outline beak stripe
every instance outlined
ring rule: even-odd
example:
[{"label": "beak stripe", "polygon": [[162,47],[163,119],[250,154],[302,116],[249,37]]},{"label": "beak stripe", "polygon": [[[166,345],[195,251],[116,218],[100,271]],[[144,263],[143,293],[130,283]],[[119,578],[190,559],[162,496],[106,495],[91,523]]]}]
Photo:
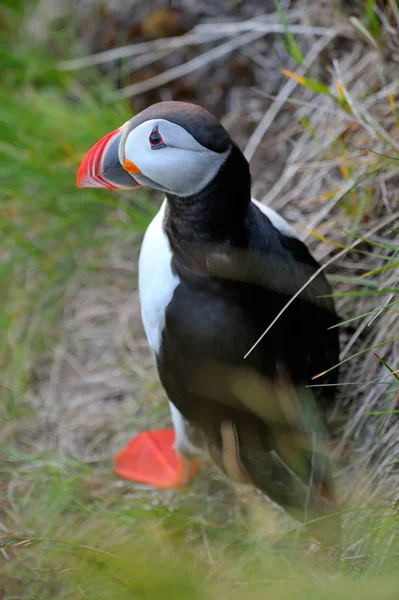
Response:
[{"label": "beak stripe", "polygon": [[[120,154],[123,153],[123,141],[128,129],[126,124],[105,136],[96,143],[89,151],[83,159],[78,171],[77,178],[77,187],[84,187],[118,189],[132,190],[140,186],[134,178],[132,173],[125,170],[120,160]],[[140,173],[139,169],[132,162],[132,169],[133,173]]]},{"label": "beak stripe", "polygon": [[115,189],[119,189],[117,187],[106,180],[101,174],[101,166],[102,158],[105,154],[107,146],[119,131],[119,129],[110,133],[104,137],[86,154],[79,168],[77,176],[77,183],[78,187],[88,187],[88,183],[92,187]]}]

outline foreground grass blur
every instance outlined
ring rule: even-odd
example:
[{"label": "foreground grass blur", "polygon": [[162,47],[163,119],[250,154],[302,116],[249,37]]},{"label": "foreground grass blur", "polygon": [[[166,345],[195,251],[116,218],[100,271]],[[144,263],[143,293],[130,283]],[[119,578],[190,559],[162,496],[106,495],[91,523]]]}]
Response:
[{"label": "foreground grass blur", "polygon": [[[2,543],[6,560],[2,569],[3,582],[0,586],[4,598],[59,599],[75,598],[106,599],[166,599],[257,598],[312,600],[327,598],[331,600],[375,598],[390,600],[397,598],[398,575],[397,570],[398,545],[393,540],[392,532],[397,515],[386,515],[386,522],[375,512],[363,534],[370,538],[369,551],[342,558],[340,563],[311,551],[306,557],[294,543],[285,542],[280,531],[278,543],[274,535],[266,532],[268,518],[263,521],[265,529],[257,533],[246,530],[244,523],[236,522],[235,530],[222,530],[214,524],[200,521],[179,511],[172,513],[161,503],[151,506],[151,514],[130,499],[103,497],[90,500],[83,495],[82,480],[66,481],[68,477],[63,471],[64,484],[51,483],[52,492],[43,493],[38,499],[40,510],[31,526],[32,530],[44,529],[43,536],[6,537]],[[49,510],[48,524],[58,522],[58,531],[52,535],[45,525],[44,508]],[[45,504],[51,497],[52,505]]]}]

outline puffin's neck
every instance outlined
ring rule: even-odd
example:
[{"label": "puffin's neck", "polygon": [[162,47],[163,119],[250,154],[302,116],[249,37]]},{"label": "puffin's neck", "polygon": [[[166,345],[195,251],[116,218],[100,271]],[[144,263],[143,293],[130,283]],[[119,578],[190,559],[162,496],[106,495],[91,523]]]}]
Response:
[{"label": "puffin's neck", "polygon": [[188,197],[183,197],[167,194],[167,209],[164,227],[173,251],[188,244],[228,244],[242,246],[245,242],[245,220],[251,197],[250,191],[251,183],[248,163],[239,148],[233,144],[230,154],[213,180],[199,193]]}]

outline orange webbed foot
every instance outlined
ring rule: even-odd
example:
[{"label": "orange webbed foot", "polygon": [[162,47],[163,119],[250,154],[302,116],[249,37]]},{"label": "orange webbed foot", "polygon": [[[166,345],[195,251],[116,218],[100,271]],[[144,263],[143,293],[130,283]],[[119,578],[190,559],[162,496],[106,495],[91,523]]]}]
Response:
[{"label": "orange webbed foot", "polygon": [[178,454],[175,449],[175,433],[173,429],[163,429],[143,432],[134,437],[117,455],[114,460],[114,471],[120,476],[126,479],[160,488],[180,488],[185,486],[197,475],[199,468],[199,461],[185,459]]}]

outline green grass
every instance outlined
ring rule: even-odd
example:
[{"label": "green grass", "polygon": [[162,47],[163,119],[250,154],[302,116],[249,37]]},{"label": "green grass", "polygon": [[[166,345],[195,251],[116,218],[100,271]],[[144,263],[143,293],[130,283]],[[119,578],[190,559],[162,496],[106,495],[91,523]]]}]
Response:
[{"label": "green grass", "polygon": [[194,510],[189,490],[180,492],[172,503],[169,492],[158,493],[156,501],[150,489],[140,499],[117,488],[108,470],[98,470],[94,476],[92,469],[80,462],[49,455],[40,457],[8,454],[9,475],[13,484],[5,501],[6,525],[12,523],[16,531],[0,535],[0,544],[6,559],[1,568],[0,593],[4,599],[19,598],[59,600],[82,597],[108,599],[142,598],[151,600],[157,598],[260,598],[314,600],[325,597],[332,600],[373,598],[394,599],[399,581],[397,573],[398,538],[394,537],[398,516],[397,511],[376,506],[347,514],[358,523],[352,531],[353,538],[344,540],[347,546],[361,541],[361,551],[348,552],[338,561],[327,554],[313,552],[306,556],[291,542],[298,525],[289,534],[275,528],[276,514],[267,507],[252,506],[251,518],[238,514],[228,528]]},{"label": "green grass", "polygon": [[[17,415],[35,357],[47,346],[55,343],[50,325],[62,306],[63,293],[71,275],[81,268],[90,270],[90,262],[107,252],[104,237],[122,237],[130,230],[143,230],[149,221],[151,209],[140,193],[135,198],[142,207],[124,205],[125,220],[118,219],[116,215],[122,197],[106,191],[78,190],[75,184],[77,167],[85,152],[103,135],[119,126],[131,116],[126,105],[105,106],[102,100],[104,85],[96,86],[96,94],[88,92],[80,82],[65,74],[60,74],[50,56],[40,50],[25,47],[22,40],[14,44],[12,52],[4,39],[1,54],[3,75],[0,84],[0,127],[2,133],[0,143],[0,214],[2,302],[0,306],[0,330],[5,333],[0,340],[0,365],[3,375],[1,384],[5,399],[0,408],[3,418],[13,418]],[[7,14],[10,21],[18,17],[10,10]]]},{"label": "green grass", "polygon": [[334,559],[313,554],[307,557],[284,541],[284,535],[277,544],[275,535],[269,533],[273,516],[266,515],[251,528],[241,519],[227,530],[184,509],[172,511],[166,497],[161,496],[149,512],[143,504],[112,491],[109,474],[97,475],[96,482],[82,465],[64,462],[18,473],[18,481],[25,494],[15,498],[9,511],[17,523],[23,523],[24,535],[3,535],[2,545],[7,557],[2,570],[3,578],[0,588],[5,599],[18,598],[62,600],[81,597],[107,599],[141,598],[150,600],[160,597],[167,599],[246,598],[260,598],[312,600],[327,598],[333,600],[375,598],[395,600],[399,581],[397,573],[397,541],[392,539],[398,515],[393,511],[369,510],[368,519],[363,521],[363,535],[368,538],[360,553],[356,552],[336,563]]}]

